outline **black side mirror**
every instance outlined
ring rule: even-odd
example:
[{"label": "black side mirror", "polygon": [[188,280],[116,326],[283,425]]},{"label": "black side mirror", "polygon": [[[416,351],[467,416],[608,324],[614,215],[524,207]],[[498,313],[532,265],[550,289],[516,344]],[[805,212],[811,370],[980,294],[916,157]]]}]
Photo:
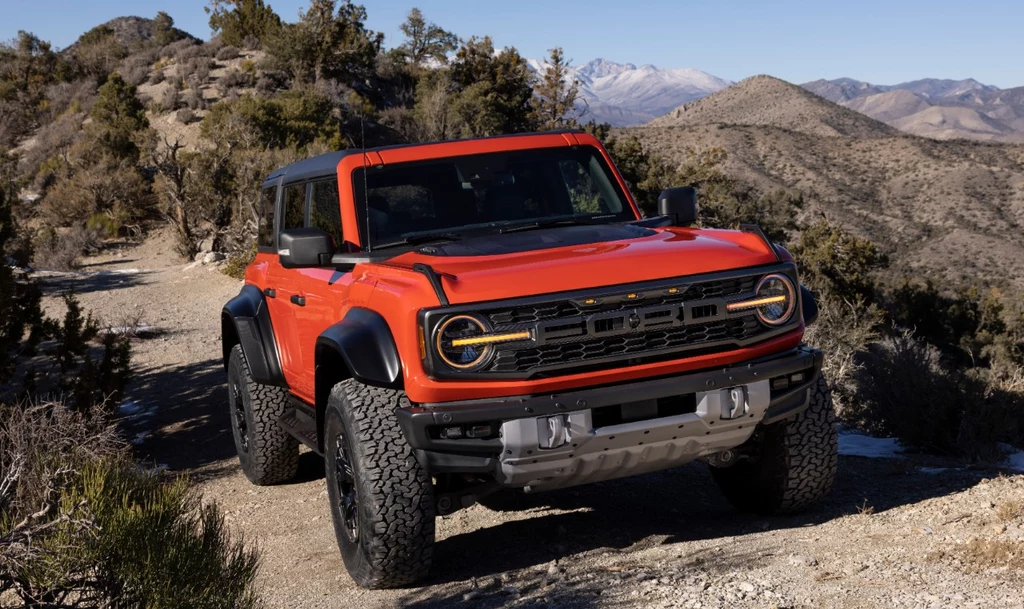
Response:
[{"label": "black side mirror", "polygon": [[673,226],[691,226],[697,221],[697,195],[694,187],[676,187],[663,190],[658,199],[658,214],[669,218]]},{"label": "black side mirror", "polygon": [[329,265],[335,248],[332,237],[321,229],[310,227],[289,229],[281,232],[279,236],[279,249],[278,253],[281,266],[287,268],[315,267]]}]

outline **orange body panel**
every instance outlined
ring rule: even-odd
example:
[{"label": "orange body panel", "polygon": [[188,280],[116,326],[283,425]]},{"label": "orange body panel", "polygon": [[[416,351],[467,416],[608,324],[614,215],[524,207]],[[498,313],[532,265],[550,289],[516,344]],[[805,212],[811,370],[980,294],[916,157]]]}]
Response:
[{"label": "orange body panel", "polygon": [[[382,263],[364,263],[345,273],[328,268],[284,269],[274,254],[260,253],[246,272],[246,282],[277,293],[267,300],[285,378],[294,395],[309,403],[315,402],[315,343],[318,335],[342,319],[352,306],[366,307],[382,315],[389,324],[401,358],[406,393],[412,402],[429,403],[563,391],[574,388],[684,372],[736,363],[796,347],[802,339],[803,325],[789,333],[743,349],[674,360],[535,380],[438,380],[428,377],[419,353],[419,311],[441,305],[426,276],[411,269],[416,262],[429,263],[442,277],[443,288],[452,304],[481,302],[761,266],[778,261],[774,252],[756,235],[733,231],[676,228],[656,230],[653,235],[617,241],[490,256],[464,257],[432,257],[410,251]],[[339,196],[344,239],[351,250],[361,245],[351,173],[359,167],[509,150],[588,145],[599,149],[610,167],[615,167],[597,139],[578,133],[483,139],[387,149],[344,157],[338,165]],[[306,298],[304,308],[290,305],[291,296]],[[642,216],[629,194],[627,200],[637,218]],[[615,175],[625,193],[629,191],[616,170]]]}]

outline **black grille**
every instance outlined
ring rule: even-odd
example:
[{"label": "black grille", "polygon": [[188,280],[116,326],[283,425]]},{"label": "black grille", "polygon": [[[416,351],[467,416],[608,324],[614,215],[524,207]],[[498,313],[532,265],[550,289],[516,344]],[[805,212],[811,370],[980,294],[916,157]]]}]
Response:
[{"label": "black grille", "polygon": [[753,291],[757,276],[747,276],[687,284],[686,280],[680,280],[680,287],[688,286],[674,294],[666,294],[664,289],[658,290],[658,294],[645,297],[641,289],[637,299],[624,302],[619,301],[589,306],[580,306],[569,301],[548,302],[494,309],[484,312],[495,327],[532,323],[568,317],[580,316],[644,306],[648,306],[731,296]]},{"label": "black grille", "polygon": [[701,324],[695,324],[659,331],[574,342],[568,342],[518,350],[510,349],[498,350],[489,367],[490,372],[522,372],[536,368],[585,362],[620,356],[642,356],[655,355],[659,352],[723,341],[743,340],[764,332],[765,328],[752,315],[740,318],[727,319]]}]

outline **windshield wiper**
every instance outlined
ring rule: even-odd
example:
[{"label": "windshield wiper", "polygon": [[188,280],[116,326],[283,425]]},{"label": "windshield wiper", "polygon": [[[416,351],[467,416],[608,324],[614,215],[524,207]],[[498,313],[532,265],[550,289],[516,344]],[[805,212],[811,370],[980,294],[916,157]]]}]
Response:
[{"label": "windshield wiper", "polygon": [[542,229],[558,226],[568,226],[589,225],[604,224],[601,222],[595,222],[593,217],[588,217],[584,218],[565,218],[549,220],[542,220],[520,225],[501,228],[499,232],[503,234]]},{"label": "windshield wiper", "polygon": [[405,245],[415,245],[438,241],[456,241],[461,239],[462,235],[450,232],[443,232],[441,233],[436,233],[413,235],[405,236],[400,239],[382,244],[374,245],[372,249],[377,249],[393,247]]}]

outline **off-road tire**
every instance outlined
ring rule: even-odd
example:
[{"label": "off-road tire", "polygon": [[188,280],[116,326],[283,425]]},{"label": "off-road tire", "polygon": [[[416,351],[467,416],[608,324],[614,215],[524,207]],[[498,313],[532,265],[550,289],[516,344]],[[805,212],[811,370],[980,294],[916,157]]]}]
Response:
[{"label": "off-road tire", "polygon": [[230,352],[228,370],[228,383],[229,403],[233,436],[240,463],[245,474],[250,481],[258,485],[268,485],[279,484],[291,480],[297,474],[299,451],[298,442],[277,423],[288,407],[288,393],[286,389],[257,383],[252,379],[249,367],[240,345],[235,345]]},{"label": "off-road tire", "polygon": [[[365,385],[350,379],[335,385],[330,394],[325,423],[324,450],[329,499],[338,544],[346,567],[353,580],[364,588],[391,588],[409,585],[426,577],[430,569],[435,539],[435,510],[432,479],[420,465],[399,426],[395,409],[408,402],[404,392]],[[347,520],[342,500],[354,487],[355,495]],[[347,452],[339,462],[338,455],[339,441]],[[353,535],[347,523],[355,522],[358,530]],[[339,463],[349,463],[348,473]],[[338,480],[345,480],[343,489]]]},{"label": "off-road tire", "polygon": [[807,409],[798,415],[766,426],[752,439],[753,457],[745,459],[730,467],[711,467],[712,476],[730,502],[741,511],[768,515],[787,514],[800,511],[819,501],[830,491],[837,471],[838,457],[837,431],[831,393],[823,375],[819,375],[811,389],[810,403]]}]

